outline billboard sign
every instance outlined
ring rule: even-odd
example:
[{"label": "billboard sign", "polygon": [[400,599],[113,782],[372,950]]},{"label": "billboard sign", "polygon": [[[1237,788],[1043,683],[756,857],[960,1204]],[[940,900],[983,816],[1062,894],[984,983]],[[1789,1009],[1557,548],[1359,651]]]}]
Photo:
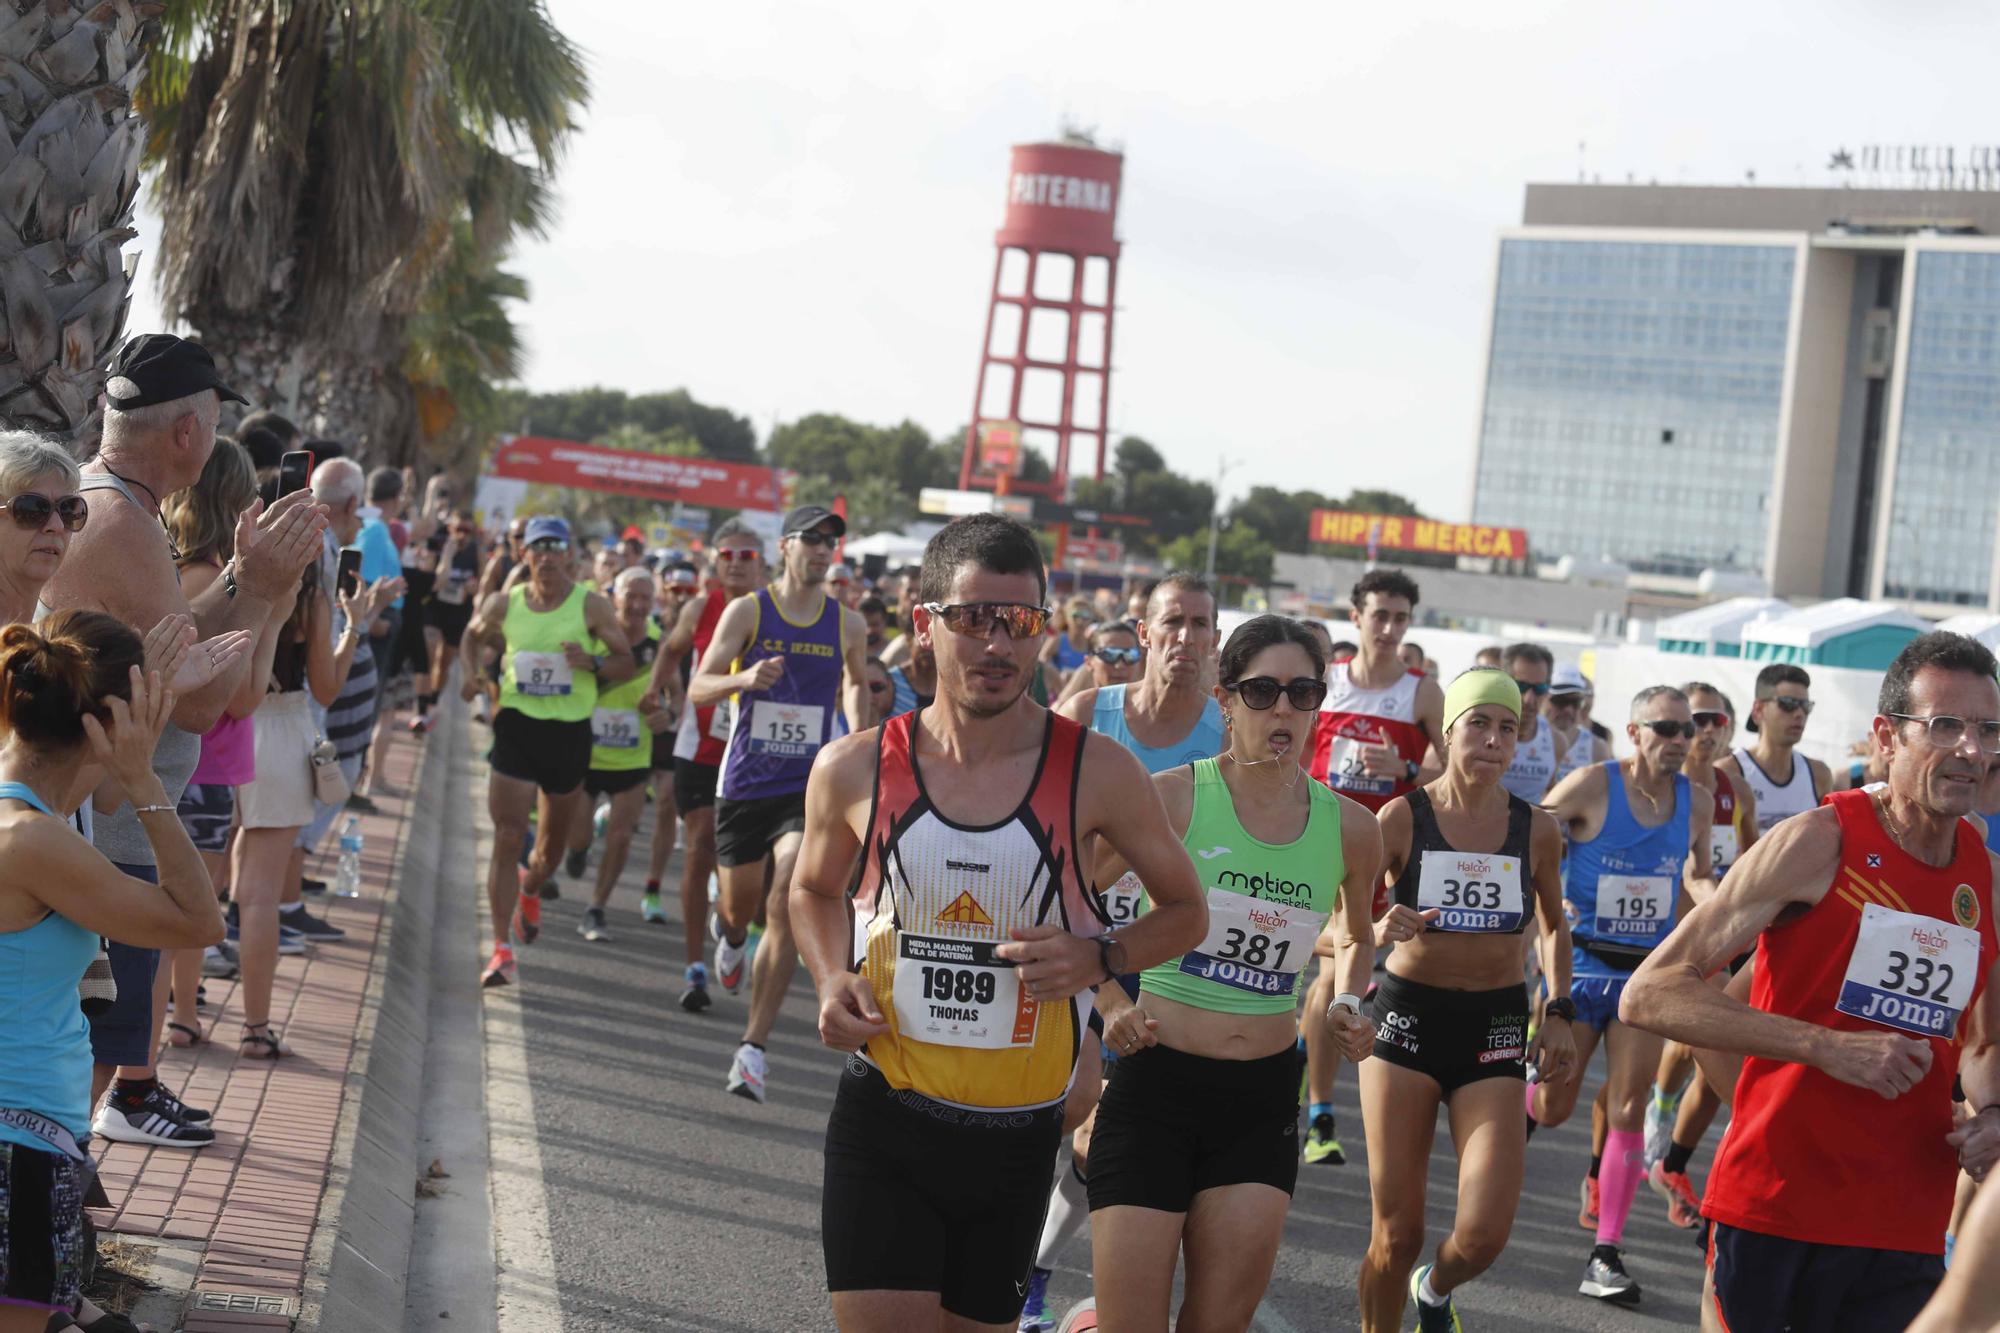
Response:
[{"label": "billboard sign", "polygon": [[1310,517],[1310,541],[1319,544],[1367,547],[1372,555],[1378,551],[1422,552],[1445,555],[1463,555],[1506,560],[1522,560],[1528,557],[1528,536],[1524,529],[1477,524],[1457,524],[1418,517],[1355,513],[1346,511],[1313,510]]}]

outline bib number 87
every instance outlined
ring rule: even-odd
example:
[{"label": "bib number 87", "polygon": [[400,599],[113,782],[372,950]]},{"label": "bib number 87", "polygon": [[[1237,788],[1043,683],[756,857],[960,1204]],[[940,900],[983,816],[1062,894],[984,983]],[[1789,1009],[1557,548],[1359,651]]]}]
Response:
[{"label": "bib number 87", "polygon": [[530,667],[529,674],[529,685],[545,685],[551,683],[554,678],[553,668],[538,665]]},{"label": "bib number 87", "polygon": [[1447,878],[1442,881],[1443,897],[1441,906],[1448,908],[1457,907],[1492,911],[1502,907],[1503,888],[1498,882],[1471,880],[1462,881]]},{"label": "bib number 87", "polygon": [[994,975],[989,971],[960,970],[945,966],[926,966],[922,968],[925,999],[968,1003],[989,1004],[996,998],[996,983]]},{"label": "bib number 87", "polygon": [[[1939,1004],[1950,1004],[1946,991],[1953,980],[1953,970],[1949,964],[1936,963],[1930,958],[1919,956],[1914,959],[1902,951],[1891,951],[1888,956],[1889,975],[1878,983],[1879,987],[1917,999],[1928,999]],[[1931,981],[1941,972],[1942,978],[1935,990],[1931,991]],[[1909,975],[1914,963],[1915,976]]]},{"label": "bib number 87", "polygon": [[1239,960],[1253,967],[1270,967],[1276,970],[1283,970],[1285,958],[1291,944],[1291,940],[1279,940],[1274,943],[1267,935],[1251,934],[1235,927],[1227,927],[1222,948],[1213,955],[1219,960],[1232,961]]}]

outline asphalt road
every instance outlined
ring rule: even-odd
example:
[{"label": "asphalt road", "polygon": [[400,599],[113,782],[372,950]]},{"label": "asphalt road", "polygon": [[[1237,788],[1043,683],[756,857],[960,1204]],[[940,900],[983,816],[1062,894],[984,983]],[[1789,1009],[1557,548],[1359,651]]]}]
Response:
[{"label": "asphalt road", "polygon": [[[723,1083],[745,1014],[745,997],[722,996],[705,1016],[680,1011],[680,926],[645,926],[636,912],[652,819],[650,809],[610,912],[612,941],[586,944],[575,932],[587,886],[564,877],[562,900],[546,905],[542,941],[521,951],[520,988],[485,997],[488,1098],[496,1124],[492,1170],[510,1186],[495,1198],[502,1330],[802,1330],[832,1328],[819,1250],[820,1149],[839,1060],[816,1041],[809,981],[802,969],[770,1044],[769,1103],[760,1106],[726,1094]],[[1626,1235],[1626,1264],[1646,1293],[1637,1309],[1610,1308],[1575,1292],[1592,1239],[1576,1225],[1577,1183],[1588,1165],[1587,1121],[1581,1116],[1530,1144],[1527,1187],[1507,1252],[1493,1269],[1457,1296],[1466,1329],[1515,1331],[1695,1328],[1701,1259],[1690,1234],[1668,1226],[1660,1200],[1643,1187]],[[1255,1327],[1276,1332],[1357,1327],[1354,1279],[1370,1230],[1364,1136],[1350,1075],[1337,1098],[1347,1166],[1303,1168],[1273,1280]],[[1448,1228],[1457,1173],[1442,1123],[1430,1181],[1431,1242]],[[1071,1242],[1050,1292],[1057,1311],[1089,1293],[1087,1232]],[[470,882],[484,869],[484,776],[474,759],[468,816],[481,824],[480,866],[457,869]],[[516,1285],[543,1301],[537,1313],[505,1296],[511,1265]],[[1693,1172],[1701,1179],[1718,1126]]]}]

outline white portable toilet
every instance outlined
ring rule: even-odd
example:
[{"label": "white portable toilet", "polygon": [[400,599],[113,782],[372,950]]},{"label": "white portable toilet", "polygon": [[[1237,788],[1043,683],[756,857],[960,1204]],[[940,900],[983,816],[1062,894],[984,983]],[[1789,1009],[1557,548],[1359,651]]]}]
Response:
[{"label": "white portable toilet", "polygon": [[1740,596],[1659,620],[1657,630],[1660,650],[1737,658],[1742,655],[1742,639],[1745,628],[1756,622],[1790,614],[1795,608],[1781,599],[1756,596]]}]

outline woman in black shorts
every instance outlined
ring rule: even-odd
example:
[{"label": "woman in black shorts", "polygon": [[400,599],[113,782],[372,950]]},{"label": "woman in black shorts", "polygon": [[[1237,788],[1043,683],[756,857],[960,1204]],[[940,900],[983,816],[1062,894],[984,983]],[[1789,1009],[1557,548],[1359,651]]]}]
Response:
[{"label": "woman in black shorts", "polygon": [[480,577],[480,553],[475,529],[467,515],[453,512],[430,538],[427,545],[435,552],[435,580],[426,609],[426,638],[429,655],[428,685],[420,692],[424,703],[411,723],[411,730],[423,733],[431,724],[431,712],[448,679],[473,610],[474,592]]},{"label": "woman in black shorts", "polygon": [[[1564,1078],[1576,1055],[1568,1027],[1568,975],[1549,977],[1553,995],[1531,1052],[1521,936],[1532,912],[1557,945],[1546,953],[1562,971],[1570,955],[1559,873],[1562,836],[1553,817],[1511,795],[1499,784],[1515,753],[1521,695],[1510,675],[1496,668],[1474,668],[1451,682],[1444,705],[1446,772],[1432,783],[1388,803],[1381,812],[1385,876],[1393,887],[1394,906],[1377,924],[1377,942],[1396,944],[1374,1002],[1375,1054],[1359,1071],[1374,1214],[1370,1245],[1359,1271],[1363,1329],[1400,1330],[1407,1290],[1417,1298],[1419,1330],[1456,1329],[1449,1293],[1493,1264],[1508,1238],[1523,1182],[1526,1135],[1523,1089],[1527,1063],[1532,1059],[1545,1080]],[[1459,1158],[1458,1208],[1452,1231],[1420,1268],[1428,1169],[1439,1104],[1446,1106]]]}]

